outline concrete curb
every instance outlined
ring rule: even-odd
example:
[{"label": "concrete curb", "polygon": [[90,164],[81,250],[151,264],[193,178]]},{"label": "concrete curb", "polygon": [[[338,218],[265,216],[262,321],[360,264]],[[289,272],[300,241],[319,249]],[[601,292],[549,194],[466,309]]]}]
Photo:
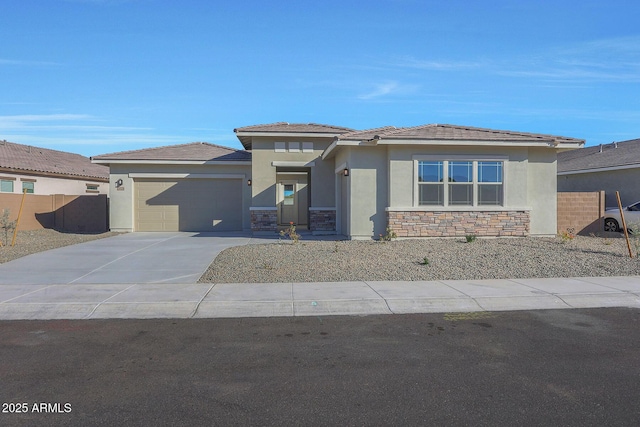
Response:
[{"label": "concrete curb", "polygon": [[0,285],[0,320],[50,319],[163,318],[232,318],[390,314],[467,312],[609,307],[640,307],[640,276],[611,277],[565,278],[392,282],[377,281],[357,282],[267,283],[213,284],[208,283],[188,284],[135,284],[131,285],[87,284],[38,285]]}]

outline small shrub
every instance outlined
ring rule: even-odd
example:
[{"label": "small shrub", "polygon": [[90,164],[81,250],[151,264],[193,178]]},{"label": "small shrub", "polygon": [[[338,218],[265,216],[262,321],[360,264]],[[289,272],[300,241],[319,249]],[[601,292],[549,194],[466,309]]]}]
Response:
[{"label": "small shrub", "polygon": [[429,261],[427,257],[424,257],[422,261],[420,261],[421,266],[422,265],[426,265],[425,266],[429,265]]},{"label": "small shrub", "polygon": [[477,237],[475,234],[470,234],[465,236],[467,244],[468,243],[472,243],[476,241]]},{"label": "small shrub", "polygon": [[11,221],[9,220],[10,210],[5,208],[1,217],[0,218],[0,226],[4,231],[5,238],[4,243],[8,245],[9,239],[8,234],[16,229],[17,220]]},{"label": "small shrub", "polygon": [[384,236],[383,234],[379,234],[379,241],[382,242],[387,242],[392,240],[393,239],[397,238],[397,236],[396,232],[392,230],[388,225],[386,229]]},{"label": "small shrub", "polygon": [[301,237],[299,233],[297,233],[295,224],[292,222],[288,223],[290,224],[288,228],[280,231],[280,236],[285,237],[287,237],[293,241],[293,243],[298,243]]},{"label": "small shrub", "polygon": [[563,243],[566,243],[573,240],[576,236],[574,233],[575,229],[573,228],[567,228],[567,230],[562,232],[560,235],[561,238]]}]

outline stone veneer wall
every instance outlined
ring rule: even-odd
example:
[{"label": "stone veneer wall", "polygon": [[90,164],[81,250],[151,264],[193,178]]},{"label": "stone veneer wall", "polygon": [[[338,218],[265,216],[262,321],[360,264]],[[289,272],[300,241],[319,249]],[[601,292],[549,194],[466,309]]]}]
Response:
[{"label": "stone veneer wall", "polygon": [[310,231],[336,231],[336,212],[335,208],[330,210],[310,210]]},{"label": "stone veneer wall", "polygon": [[251,210],[251,231],[270,231],[277,232],[277,210]]},{"label": "stone veneer wall", "polygon": [[523,237],[529,234],[530,217],[529,211],[518,211],[387,211],[388,225],[392,231],[395,231],[398,237],[454,237],[472,234],[479,236],[512,236]]}]

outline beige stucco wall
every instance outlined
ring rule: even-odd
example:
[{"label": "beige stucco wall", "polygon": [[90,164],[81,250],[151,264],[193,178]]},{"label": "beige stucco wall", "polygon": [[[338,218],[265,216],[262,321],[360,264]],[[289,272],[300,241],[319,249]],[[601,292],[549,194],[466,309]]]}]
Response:
[{"label": "beige stucco wall", "polygon": [[504,193],[505,207],[522,209],[528,207],[527,190],[528,186],[527,169],[527,159],[528,155],[527,148],[515,147],[444,147],[390,146],[389,150],[390,202],[390,206],[396,208],[409,208],[414,207],[415,171],[414,157],[419,156],[436,156],[445,160],[458,159],[478,160],[487,159],[504,159]]},{"label": "beige stucco wall", "polygon": [[[276,166],[272,166],[272,162],[314,162],[314,166],[309,167],[310,173],[309,193],[310,193],[310,207],[331,207],[335,205],[335,196],[333,184],[334,178],[333,162],[323,162],[320,155],[333,141],[329,138],[311,138],[255,137],[252,141],[252,174],[253,178],[251,207],[275,207],[277,202],[276,183]],[[275,152],[274,142],[300,142],[300,152]],[[313,142],[313,152],[302,152],[302,142]],[[284,170],[307,170],[302,166],[288,168],[285,166],[277,168]]]},{"label": "beige stucco wall", "polygon": [[556,153],[554,149],[536,148],[529,148],[528,171],[527,175],[528,179],[527,192],[528,203],[531,209],[531,220],[530,231],[531,235],[552,236],[556,235],[557,229],[557,172]]},{"label": "beige stucco wall", "polygon": [[346,163],[351,171],[349,179],[349,194],[350,208],[348,216],[351,227],[346,234],[354,238],[376,237],[385,231],[386,225],[385,208],[429,209],[414,205],[415,177],[415,158],[421,156],[438,156],[443,159],[467,159],[471,160],[496,159],[504,161],[504,207],[450,207],[443,210],[498,210],[529,211],[531,220],[529,231],[531,235],[556,235],[556,151],[550,148],[504,147],[449,147],[383,146],[374,147],[344,147],[335,155],[335,166]]},{"label": "beige stucco wall", "polygon": [[[22,194],[22,179],[29,181],[35,181],[34,186],[34,194],[47,195],[57,194],[76,195],[99,194],[108,194],[109,184],[104,182],[80,179],[55,178],[55,177],[29,175],[5,172],[0,171],[0,178],[15,178],[13,193],[18,194]],[[98,191],[87,192],[87,184],[98,185]]]},{"label": "beige stucco wall", "polygon": [[347,162],[350,174],[347,178],[350,194],[350,208],[349,212],[350,222],[349,236],[355,239],[376,237],[386,232],[386,216],[385,209],[388,205],[388,163],[386,147],[358,147],[351,150]]},{"label": "beige stucco wall", "polygon": [[564,175],[559,175],[557,179],[558,187],[558,191],[567,192],[605,191],[605,205],[608,207],[617,207],[617,201],[615,192],[619,190],[622,204],[626,206],[640,200],[640,168],[634,168],[632,169],[614,170],[603,172],[598,172]]},{"label": "beige stucco wall", "polygon": [[[241,165],[189,165],[135,164],[112,164],[110,168],[110,230],[115,231],[133,231],[134,178],[130,177],[131,173],[188,174],[243,174],[243,199],[242,218],[243,229],[250,230],[250,216],[249,207],[251,203],[251,188],[246,183],[247,179],[251,179],[251,164]],[[120,178],[123,182],[119,189],[116,188],[116,183]]]}]

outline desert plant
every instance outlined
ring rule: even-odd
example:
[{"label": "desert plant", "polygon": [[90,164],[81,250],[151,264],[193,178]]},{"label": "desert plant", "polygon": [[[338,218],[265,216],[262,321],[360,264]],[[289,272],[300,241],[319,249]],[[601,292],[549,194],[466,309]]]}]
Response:
[{"label": "desert plant", "polygon": [[287,237],[293,241],[293,243],[298,243],[300,238],[300,234],[298,233],[297,233],[295,224],[291,221],[288,228],[280,231],[280,236],[285,237]]},{"label": "desert plant", "polygon": [[633,223],[628,226],[629,236],[632,240],[635,248],[636,250],[636,258],[638,258],[640,253],[640,223]]},{"label": "desert plant", "polygon": [[10,213],[10,209],[4,209],[1,217],[0,218],[0,226],[4,231],[5,238],[4,239],[5,244],[8,244],[8,237],[9,233],[15,230],[17,222],[16,220],[12,221],[9,220]]},{"label": "desert plant", "polygon": [[396,232],[392,230],[388,225],[386,228],[385,234],[379,234],[379,241],[382,242],[386,242],[390,241],[395,238],[397,238],[397,236]]},{"label": "desert plant", "polygon": [[567,228],[567,230],[562,232],[560,235],[561,238],[563,243],[566,243],[573,240],[576,237],[574,228]]},{"label": "desert plant", "polygon": [[429,261],[427,257],[424,257],[422,261],[418,262],[422,265],[426,265],[425,266],[429,265]]},{"label": "desert plant", "polygon": [[476,241],[477,237],[475,234],[468,234],[470,235],[465,235],[466,242],[468,243],[472,243]]}]

